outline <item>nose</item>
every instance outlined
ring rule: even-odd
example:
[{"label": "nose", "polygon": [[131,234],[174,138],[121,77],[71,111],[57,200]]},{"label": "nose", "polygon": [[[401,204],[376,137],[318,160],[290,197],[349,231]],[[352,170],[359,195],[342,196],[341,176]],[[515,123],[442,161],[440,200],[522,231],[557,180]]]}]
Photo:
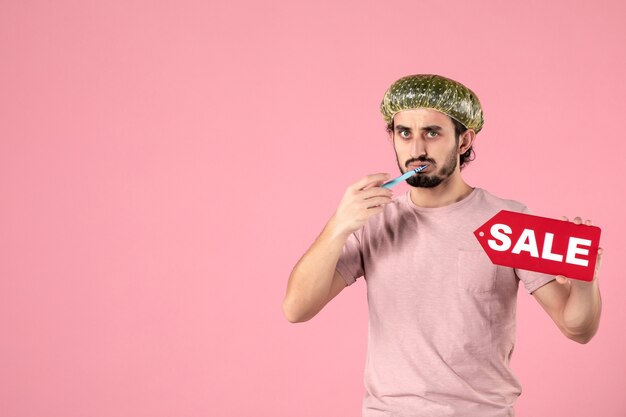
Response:
[{"label": "nose", "polygon": [[414,138],[410,146],[410,153],[411,157],[416,158],[420,156],[425,154],[425,146],[422,139],[420,138]]}]

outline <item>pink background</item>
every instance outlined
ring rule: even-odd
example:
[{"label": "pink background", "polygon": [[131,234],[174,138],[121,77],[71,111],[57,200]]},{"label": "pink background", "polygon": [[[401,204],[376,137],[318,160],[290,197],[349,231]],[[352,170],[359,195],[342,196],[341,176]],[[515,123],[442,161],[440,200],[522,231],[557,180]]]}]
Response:
[{"label": "pink background", "polygon": [[4,1],[0,6],[0,411],[3,416],[221,416],[360,416],[367,335],[366,285],[362,280],[342,293],[311,321],[293,325],[284,318],[280,309],[290,271],[330,217],[348,184],[369,173],[398,171],[377,107],[385,90],[396,78],[413,73],[438,73],[464,82],[481,97],[486,123],[476,142],[477,157],[463,173],[470,184],[525,203],[539,216],[581,215],[602,228],[605,253],[600,281],[604,305],[600,331],[587,346],[566,339],[532,297],[519,289],[518,340],[512,364],[525,389],[517,403],[518,416],[622,416],[626,414],[625,304],[624,174],[625,8],[622,1],[551,2],[451,1],[343,2],[131,1]]}]

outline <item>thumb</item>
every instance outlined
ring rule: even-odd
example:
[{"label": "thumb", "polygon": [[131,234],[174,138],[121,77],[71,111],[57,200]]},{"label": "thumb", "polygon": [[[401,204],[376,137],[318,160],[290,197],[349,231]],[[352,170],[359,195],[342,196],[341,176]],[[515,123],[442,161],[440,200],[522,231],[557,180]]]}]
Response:
[{"label": "thumb", "polygon": [[562,275],[558,275],[557,274],[556,279],[559,284],[567,284],[569,280],[568,278]]}]

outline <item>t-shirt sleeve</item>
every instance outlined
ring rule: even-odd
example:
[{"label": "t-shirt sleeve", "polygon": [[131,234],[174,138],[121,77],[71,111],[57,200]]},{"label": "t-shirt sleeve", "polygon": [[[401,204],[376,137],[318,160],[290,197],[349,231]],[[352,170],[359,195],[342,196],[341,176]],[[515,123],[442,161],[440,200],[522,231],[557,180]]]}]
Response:
[{"label": "t-shirt sleeve", "polygon": [[342,252],[337,263],[336,269],[345,281],[348,286],[353,284],[358,278],[364,275],[363,260],[361,243],[357,235],[360,231],[351,234],[344,245]]},{"label": "t-shirt sleeve", "polygon": [[516,268],[515,273],[518,277],[524,284],[526,291],[530,294],[544,285],[556,279],[554,275],[540,273],[532,271],[524,270]]},{"label": "t-shirt sleeve", "polygon": [[[516,275],[523,283],[527,292],[530,294],[544,285],[556,279],[556,276],[550,274],[546,274],[532,271],[515,268],[514,270]],[[532,214],[528,208],[529,207],[524,206],[521,212],[525,214]]]}]

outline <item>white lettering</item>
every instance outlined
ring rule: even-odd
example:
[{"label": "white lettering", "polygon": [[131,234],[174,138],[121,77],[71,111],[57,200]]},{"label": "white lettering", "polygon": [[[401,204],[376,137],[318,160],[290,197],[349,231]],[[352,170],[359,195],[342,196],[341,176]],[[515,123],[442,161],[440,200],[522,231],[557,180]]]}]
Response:
[{"label": "white lettering", "polygon": [[[491,249],[498,251],[505,251],[509,249],[511,245],[511,239],[505,234],[512,234],[512,229],[508,225],[502,224],[495,224],[491,227],[490,232],[493,237],[501,242],[499,245],[495,240],[488,240],[488,244]],[[501,232],[504,231],[504,233]]]},{"label": "white lettering", "polygon": [[542,253],[542,258],[559,262],[562,262],[563,258],[563,255],[551,253],[554,235],[554,234],[550,233],[546,233]]},{"label": "white lettering", "polygon": [[568,243],[568,247],[566,259],[566,263],[583,266],[585,267],[588,266],[588,260],[580,259],[576,258],[576,254],[584,255],[588,255],[589,251],[588,249],[583,249],[578,247],[578,245],[591,247],[591,240],[570,237],[570,239]]},{"label": "white lettering", "polygon": [[[538,258],[539,256],[535,235],[533,230],[529,229],[524,229],[521,235],[511,253],[520,254],[521,251],[525,251],[529,252],[532,257]],[[528,243],[525,242],[528,241]]]}]

